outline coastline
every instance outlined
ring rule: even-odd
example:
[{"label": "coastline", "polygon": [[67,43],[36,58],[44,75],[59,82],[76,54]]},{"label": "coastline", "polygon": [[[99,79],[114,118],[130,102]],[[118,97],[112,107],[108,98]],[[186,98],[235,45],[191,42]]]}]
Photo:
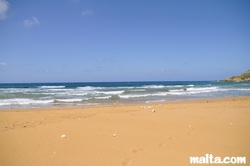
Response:
[{"label": "coastline", "polygon": [[[107,165],[189,165],[189,156],[203,156],[207,153],[222,157],[229,156],[245,156],[250,159],[249,145],[250,136],[249,132],[250,126],[250,96],[239,97],[201,100],[192,100],[176,102],[167,102],[143,104],[131,104],[104,106],[78,107],[50,108],[34,108],[22,109],[0,110],[0,165]],[[67,138],[60,138],[64,133]]]},{"label": "coastline", "polygon": [[0,109],[2,110],[6,109],[33,108],[46,108],[69,107],[82,106],[86,107],[91,106],[117,105],[146,103],[165,102],[206,99],[209,98],[218,98],[242,96],[250,96],[249,83],[237,83],[202,81],[168,81],[164,82],[159,81],[155,82],[117,82],[101,83],[103,82],[95,83],[43,83],[21,84],[0,84]]},{"label": "coastline", "polygon": [[23,107],[15,108],[8,108],[0,109],[0,112],[17,112],[21,111],[25,112],[34,111],[60,111],[70,110],[72,111],[82,109],[87,110],[85,109],[90,109],[97,108],[95,109],[114,107],[122,107],[131,106],[135,107],[150,106],[155,106],[167,104],[181,103],[204,102],[213,102],[221,100],[229,100],[233,99],[233,100],[242,98],[243,99],[245,100],[245,98],[250,98],[250,96],[236,96],[232,97],[219,97],[215,98],[197,99],[188,99],[164,101],[155,102],[143,103],[115,103],[104,105],[81,105],[75,106],[69,105],[54,107],[55,106],[47,107],[27,107],[21,108]]}]

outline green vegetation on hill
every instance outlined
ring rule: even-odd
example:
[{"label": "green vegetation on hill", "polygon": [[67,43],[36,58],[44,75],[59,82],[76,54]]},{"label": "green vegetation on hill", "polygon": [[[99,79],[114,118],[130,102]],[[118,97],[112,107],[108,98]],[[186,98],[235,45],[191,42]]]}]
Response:
[{"label": "green vegetation on hill", "polygon": [[243,73],[238,76],[233,76],[233,77],[221,80],[219,81],[224,82],[242,82],[246,81],[250,82],[250,70],[247,71]]}]

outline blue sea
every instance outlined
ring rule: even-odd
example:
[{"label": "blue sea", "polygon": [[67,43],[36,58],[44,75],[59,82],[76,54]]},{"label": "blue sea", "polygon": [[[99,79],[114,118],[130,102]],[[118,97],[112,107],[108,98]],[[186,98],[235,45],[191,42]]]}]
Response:
[{"label": "blue sea", "polygon": [[0,84],[0,109],[25,108],[35,108],[58,107],[92,106],[103,105],[137,104],[161,102],[167,102],[188,100],[220,98],[242,96],[250,96],[250,82],[223,82],[201,81],[168,81],[166,82],[105,82],[83,83],[34,83]]}]

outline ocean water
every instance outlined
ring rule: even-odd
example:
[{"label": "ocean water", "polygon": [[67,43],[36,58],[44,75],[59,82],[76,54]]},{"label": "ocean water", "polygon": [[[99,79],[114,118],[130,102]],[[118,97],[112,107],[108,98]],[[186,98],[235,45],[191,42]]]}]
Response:
[{"label": "ocean water", "polygon": [[61,107],[85,106],[106,105],[110,105],[146,103],[163,102],[178,101],[200,99],[220,98],[242,96],[250,96],[250,82],[222,82],[200,81],[169,81],[167,82],[111,82],[89,83],[36,83],[14,84],[0,84],[0,109],[25,108]]}]

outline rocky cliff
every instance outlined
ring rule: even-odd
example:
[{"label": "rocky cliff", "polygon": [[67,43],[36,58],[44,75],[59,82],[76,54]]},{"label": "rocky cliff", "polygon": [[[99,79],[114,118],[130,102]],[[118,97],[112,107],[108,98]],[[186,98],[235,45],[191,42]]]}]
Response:
[{"label": "rocky cliff", "polygon": [[223,82],[244,82],[245,81],[250,82],[250,70],[247,71],[237,76],[234,76],[230,78],[227,78],[219,81]]}]

